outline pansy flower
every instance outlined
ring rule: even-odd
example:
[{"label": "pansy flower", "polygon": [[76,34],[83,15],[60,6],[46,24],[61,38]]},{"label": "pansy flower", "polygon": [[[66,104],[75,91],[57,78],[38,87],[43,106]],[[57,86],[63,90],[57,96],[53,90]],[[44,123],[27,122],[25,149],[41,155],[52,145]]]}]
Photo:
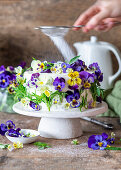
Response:
[{"label": "pansy flower", "polygon": [[61,77],[61,78],[56,77],[53,83],[53,86],[55,86],[55,90],[62,91],[62,90],[65,86],[65,79]]},{"label": "pansy flower", "polygon": [[8,120],[6,123],[8,130],[11,129],[15,129],[15,124],[12,122],[14,121]]},{"label": "pansy flower", "polygon": [[103,80],[103,73],[101,73],[101,70],[96,70],[95,73],[95,78],[100,82],[104,81]]},{"label": "pansy flower", "polygon": [[106,133],[102,133],[102,135],[93,135],[89,137],[88,142],[88,147],[93,149],[94,150],[98,150],[96,149],[104,150],[107,146],[108,148],[108,140],[107,142],[108,135]]},{"label": "pansy flower", "polygon": [[94,75],[85,71],[83,71],[79,73],[79,77],[81,78],[83,87],[85,88],[83,89],[89,89],[91,87],[91,83],[94,83]]},{"label": "pansy flower", "polygon": [[72,79],[69,79],[67,82],[69,86],[70,87],[71,86],[75,88],[73,89],[77,89],[79,85],[80,85],[82,80],[79,78],[79,72],[75,71],[76,72],[71,72],[67,75]]},{"label": "pansy flower", "polygon": [[0,133],[3,137],[4,136],[8,129],[6,125],[7,124],[1,124],[0,127]]},{"label": "pansy flower", "polygon": [[82,71],[86,69],[87,68],[84,62],[84,61],[78,59],[77,61],[72,64],[71,63],[71,68],[75,71],[81,72]]},{"label": "pansy flower", "polygon": [[66,101],[71,104],[69,105],[73,108],[79,107],[80,106],[80,102],[78,101],[80,98],[79,90],[77,88],[76,90],[75,88],[74,93],[71,91],[67,91],[66,94]]},{"label": "pansy flower", "polygon": [[94,70],[99,70],[100,69],[98,65],[98,63],[93,63],[89,65],[89,69]]},{"label": "pansy flower", "polygon": [[8,135],[12,137],[17,137],[22,136],[20,132],[21,129],[19,128],[15,129],[12,129],[8,130]]},{"label": "pansy flower", "polygon": [[32,101],[31,100],[29,104],[30,106],[31,107],[35,110],[38,111],[40,110],[40,105],[39,105]]},{"label": "pansy flower", "polygon": [[63,63],[62,62],[61,67],[63,71],[63,73],[66,73],[66,70],[71,67],[70,65],[66,63]]},{"label": "pansy flower", "polygon": [[0,88],[5,88],[9,86],[9,78],[10,78],[8,74],[7,76],[4,72],[0,74]]}]

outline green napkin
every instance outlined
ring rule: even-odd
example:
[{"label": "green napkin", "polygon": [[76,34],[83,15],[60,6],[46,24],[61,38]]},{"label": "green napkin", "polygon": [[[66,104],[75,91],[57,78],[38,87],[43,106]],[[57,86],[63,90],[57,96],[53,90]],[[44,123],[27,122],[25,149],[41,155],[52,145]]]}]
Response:
[{"label": "green napkin", "polygon": [[121,121],[121,80],[120,80],[118,81],[117,81],[112,91],[106,96],[105,100],[108,105],[109,108],[108,111],[98,116],[103,116],[116,117],[120,117],[120,123]]}]

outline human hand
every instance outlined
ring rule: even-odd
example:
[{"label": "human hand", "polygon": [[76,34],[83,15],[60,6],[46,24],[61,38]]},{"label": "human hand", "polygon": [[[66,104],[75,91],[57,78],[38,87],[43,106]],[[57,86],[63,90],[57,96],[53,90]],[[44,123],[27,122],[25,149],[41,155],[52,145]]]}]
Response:
[{"label": "human hand", "polygon": [[[110,30],[113,26],[117,25],[116,22],[121,22],[121,0],[98,0],[98,1],[83,13],[81,14],[74,24],[74,26],[83,25],[85,25],[86,26],[82,28],[83,32],[87,32],[93,29],[97,31],[106,31]],[[74,30],[77,30],[81,28],[79,28],[74,28]]]}]

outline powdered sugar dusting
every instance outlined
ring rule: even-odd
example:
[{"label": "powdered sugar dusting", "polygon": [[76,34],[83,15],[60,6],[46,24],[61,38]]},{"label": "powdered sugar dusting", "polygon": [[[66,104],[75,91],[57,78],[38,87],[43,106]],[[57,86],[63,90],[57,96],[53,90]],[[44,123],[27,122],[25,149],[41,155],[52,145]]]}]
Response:
[{"label": "powdered sugar dusting", "polygon": [[87,143],[82,143],[78,145],[74,145],[70,144],[64,145],[65,144],[61,145],[62,144],[58,145],[52,146],[52,148],[48,148],[41,150],[40,151],[37,147],[33,147],[29,148],[29,152],[37,153],[38,155],[38,152],[42,154],[44,154],[44,156],[46,156],[50,155],[54,157],[54,156],[58,157],[56,156],[61,157],[59,156],[71,157],[75,157],[82,156],[80,157],[85,156],[83,157],[90,155],[88,154],[92,154],[93,150],[92,151],[89,147],[88,149]]}]

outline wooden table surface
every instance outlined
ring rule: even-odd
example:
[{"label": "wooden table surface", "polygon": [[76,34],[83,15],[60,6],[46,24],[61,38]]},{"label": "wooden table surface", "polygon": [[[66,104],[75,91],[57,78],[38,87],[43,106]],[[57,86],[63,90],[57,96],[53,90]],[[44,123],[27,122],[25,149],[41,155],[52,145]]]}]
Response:
[{"label": "wooden table surface", "polygon": [[[81,145],[72,145],[71,143],[72,139],[66,140],[62,140],[48,139],[40,137],[39,136],[37,141],[44,142],[45,142],[51,145],[51,148],[46,149],[42,150],[38,150],[38,148],[32,144],[24,145],[24,149],[17,149],[11,152],[7,150],[4,150],[0,149],[0,170],[72,170],[81,170],[79,169],[86,170],[90,169],[93,170],[101,170],[103,169],[108,170],[121,169],[121,151],[105,151],[107,150],[102,151],[98,150],[94,151],[94,150],[88,148],[87,143],[89,136],[95,134],[100,134],[104,132],[108,134],[109,136],[112,131],[110,130],[104,129],[104,128],[86,121],[81,120],[82,124],[83,134],[81,137],[77,138],[79,140],[80,144]],[[8,120],[12,120],[16,125],[16,127],[24,128],[37,129],[40,120],[37,118],[29,117],[21,115],[8,113],[0,113],[0,123],[4,123]],[[118,118],[107,118],[101,117],[99,118],[95,118],[101,121],[106,121],[106,122],[114,124],[114,128],[113,132],[115,133],[117,138],[118,142],[121,137],[121,125]],[[10,142],[6,137],[0,136],[0,143],[7,144],[11,143]],[[120,146],[121,148],[121,144],[115,144],[115,146]]]}]

